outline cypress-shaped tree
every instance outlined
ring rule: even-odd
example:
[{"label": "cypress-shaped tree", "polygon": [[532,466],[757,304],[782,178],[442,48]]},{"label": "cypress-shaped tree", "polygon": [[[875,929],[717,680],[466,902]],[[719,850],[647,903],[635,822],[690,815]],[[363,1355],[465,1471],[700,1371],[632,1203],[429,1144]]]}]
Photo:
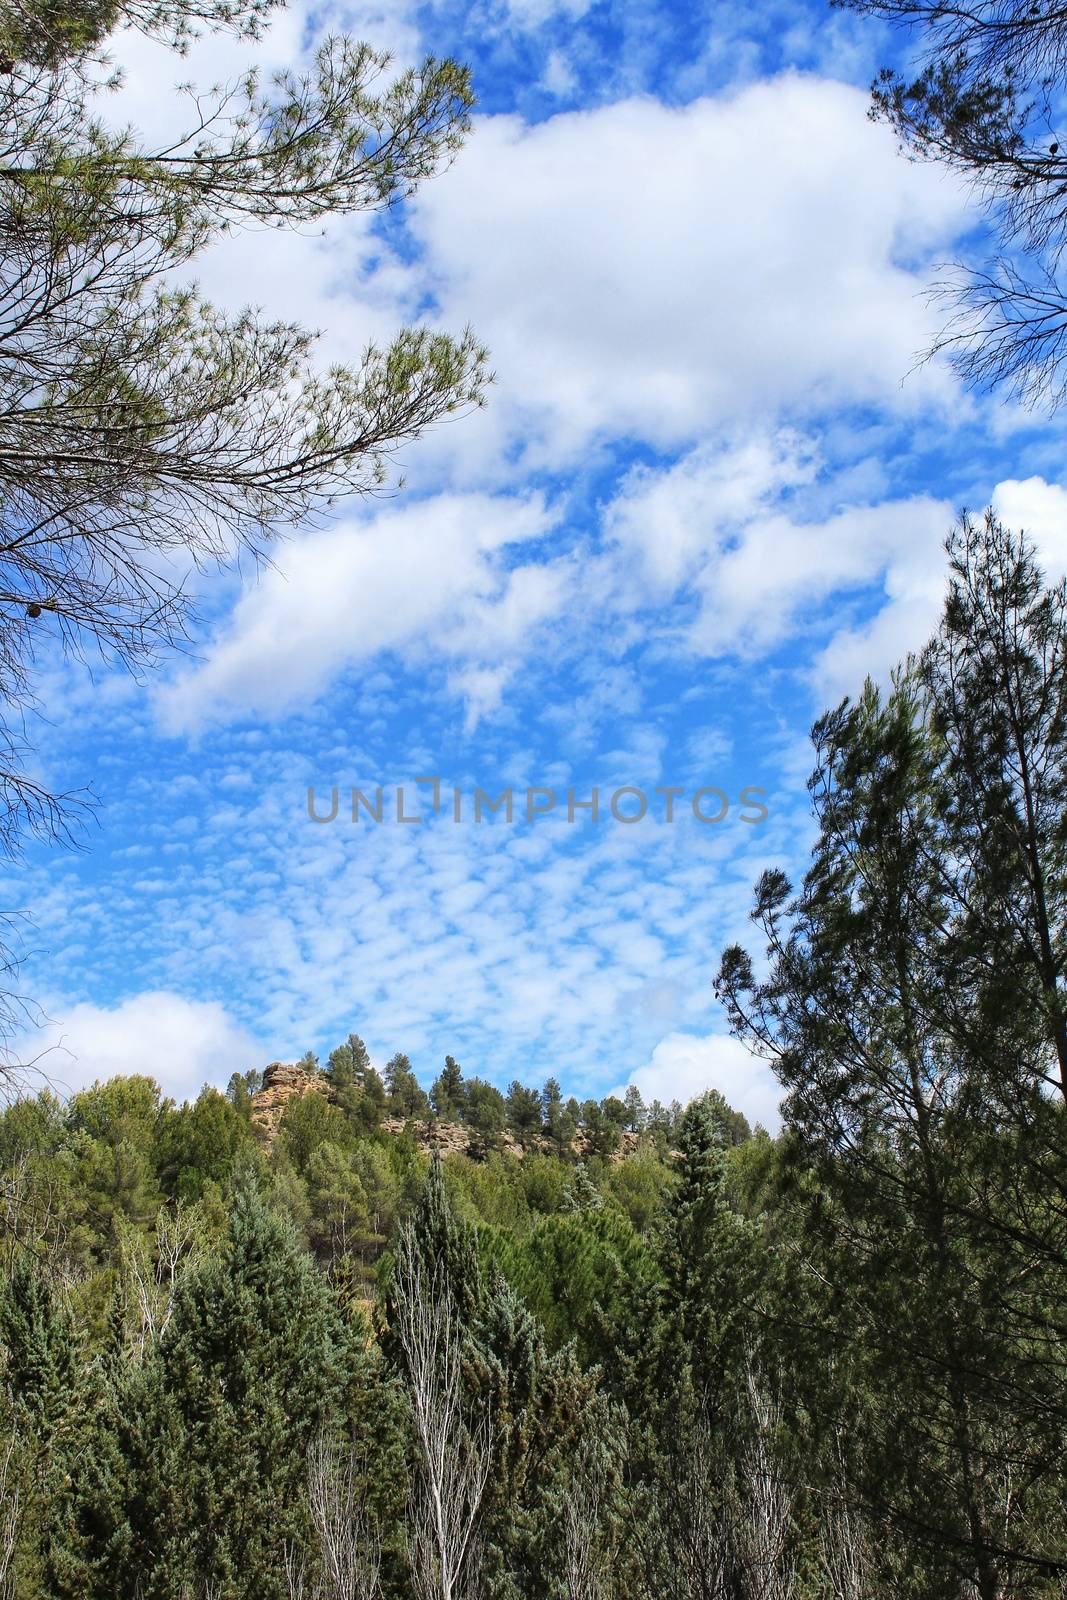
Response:
[{"label": "cypress-shaped tree", "polygon": [[340,1409],[354,1342],[326,1283],[287,1225],[248,1184],[236,1196],[228,1251],[193,1270],[180,1285],[171,1323],[139,1375],[136,1411],[126,1414],[121,1435],[126,1464],[126,1519],[132,1537],[111,1570],[109,1600],[173,1600],[185,1591],[210,1593],[222,1600],[281,1600],[285,1593],[284,1550],[307,1540],[306,1453],[312,1435]]}]

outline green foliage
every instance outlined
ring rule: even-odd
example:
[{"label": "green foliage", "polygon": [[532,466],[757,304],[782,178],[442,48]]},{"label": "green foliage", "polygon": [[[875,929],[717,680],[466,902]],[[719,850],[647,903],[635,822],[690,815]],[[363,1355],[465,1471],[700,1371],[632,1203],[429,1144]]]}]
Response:
[{"label": "green foliage", "polygon": [[910,1533],[912,1570],[934,1589],[962,1569],[983,1597],[1015,1583],[1018,1571],[1067,1561],[1062,1529],[1046,1521],[1064,1486],[1054,1439],[1064,1426],[1063,1371],[1051,1333],[1067,1310],[1067,1235],[1053,1196],[1067,1167],[1064,1114],[1067,1053],[1063,997],[1067,852],[1067,592],[1045,591],[1031,549],[988,517],[980,526],[965,519],[950,541],[952,583],[941,627],[919,662],[908,663],[884,698],[873,686],[823,719],[814,734],[819,761],[811,786],[820,827],[811,870],[795,898],[781,874],[766,874],[757,887],[757,916],[767,937],[770,976],[758,982],[744,951],[725,952],[719,986],[738,1030],[775,1057],[790,1094],[787,1111],[811,1271],[827,1284],[833,1350],[823,1350],[822,1427],[842,1429],[856,1451],[846,1462],[859,1494]]},{"label": "green foliage", "polygon": [[[442,1483],[470,1522],[455,1591],[498,1600],[749,1600],[755,1595],[821,1600],[1058,1600],[1067,1571],[1064,1464],[1067,1289],[1067,584],[1047,591],[1029,548],[990,519],[955,531],[945,617],[923,656],[817,723],[812,867],[797,891],[775,870],[758,881],[755,913],[768,947],[759,965],[738,946],[724,953],[717,987],[736,1031],[774,1062],[788,1094],[781,1137],[749,1127],[713,1090],[684,1108],[626,1098],[576,1105],[551,1078],[540,1095],[464,1079],[451,1057],[433,1089],[436,1116],[457,1104],[475,1139],[468,1155],[425,1156],[441,1128],[408,1116],[402,1132],[372,1131],[373,1072],[356,1035],[332,1053],[323,1090],[291,1102],[271,1149],[251,1134],[247,1077],[177,1109],[146,1076],[97,1084],[63,1104],[46,1094],[0,1112],[3,1255],[0,1499],[0,1563],[10,1527],[13,1592],[28,1600],[289,1600],[285,1558],[313,1590],[329,1563],[309,1502],[307,1450],[346,1474],[336,1498],[363,1554],[381,1549],[381,1600],[431,1592],[440,1552],[418,1563]],[[409,1060],[395,1055],[388,1070],[394,1105],[420,1105]]]},{"label": "green foliage", "polygon": [[328,1102],[322,1094],[314,1091],[293,1099],[286,1106],[279,1125],[279,1141],[282,1154],[289,1159],[301,1175],[305,1174],[312,1156],[323,1143],[329,1142],[342,1149],[354,1147],[356,1140],[342,1111]]},{"label": "green foliage", "polygon": [[257,1069],[249,1069],[243,1073],[235,1072],[231,1075],[226,1092],[227,1098],[239,1114],[247,1120],[250,1115],[252,1097],[262,1086],[262,1072]]},{"label": "green foliage", "polygon": [[465,1087],[461,1068],[451,1055],[445,1057],[444,1068],[432,1088],[430,1094],[431,1104],[435,1115],[443,1121],[458,1121],[462,1115],[465,1099]]},{"label": "green foliage", "polygon": [[239,1155],[253,1147],[253,1137],[246,1117],[235,1104],[211,1087],[205,1087],[192,1106],[184,1105],[167,1118],[157,1159],[161,1182],[167,1194],[191,1202],[199,1200],[209,1184],[220,1194],[229,1187]]},{"label": "green foliage", "polygon": [[362,1087],[368,1073],[372,1071],[369,1054],[362,1039],[357,1034],[350,1034],[347,1040],[329,1054],[326,1075],[335,1092],[350,1087]]},{"label": "green foliage", "polygon": [[430,1109],[429,1098],[419,1084],[408,1057],[398,1052],[385,1066],[385,1084],[388,1096],[387,1108],[390,1115],[405,1118],[424,1120],[428,1117]]},{"label": "green foliage", "polygon": [[614,1210],[600,1208],[562,1213],[543,1218],[523,1240],[503,1239],[496,1243],[495,1255],[502,1270],[539,1321],[553,1349],[574,1340],[585,1362],[610,1359],[612,1330],[631,1291],[654,1280],[657,1270],[653,1256],[627,1219]]},{"label": "green foliage", "polygon": [[2,848],[14,849],[26,828],[49,838],[74,826],[78,805],[50,794],[26,775],[19,712],[32,700],[35,671],[55,643],[143,668],[185,637],[190,599],[185,570],[262,552],[273,537],[349,495],[373,490],[385,481],[391,452],[427,427],[480,402],[487,380],[485,353],[468,331],[453,338],[425,327],[411,327],[347,365],[320,358],[316,337],[290,321],[270,322],[253,310],[226,315],[189,286],[189,265],[233,227],[297,228],[395,204],[447,164],[466,135],[473,98],[466,68],[432,57],[390,78],[390,58],[341,33],[322,40],[305,70],[283,70],[265,80],[253,66],[226,89],[188,91],[185,127],[158,150],[108,126],[100,101],[118,79],[103,69],[112,30],[136,29],[179,51],[202,30],[254,37],[276,0],[7,0],[0,12],[0,136],[5,151],[0,206],[7,292],[0,315],[0,379],[7,423],[1,487],[10,535],[3,548],[4,687]]},{"label": "green foliage", "polygon": [[507,1114],[504,1097],[496,1087],[474,1076],[467,1080],[463,1119],[477,1137],[477,1148],[484,1153],[497,1147],[506,1126]]},{"label": "green foliage", "polygon": [[172,1322],[144,1368],[138,1412],[126,1418],[120,1441],[128,1472],[124,1516],[130,1534],[113,1573],[111,1595],[138,1592],[153,1600],[208,1586],[223,1600],[283,1597],[285,1542],[306,1538],[305,1454],[314,1430],[336,1413],[353,1344],[327,1286],[288,1229],[254,1192],[245,1188],[236,1197],[228,1252],[194,1270],[180,1285]]},{"label": "green foliage", "polygon": [[516,1080],[509,1086],[505,1103],[508,1126],[521,1144],[525,1146],[542,1131],[542,1106],[541,1095],[535,1090],[526,1088]]}]

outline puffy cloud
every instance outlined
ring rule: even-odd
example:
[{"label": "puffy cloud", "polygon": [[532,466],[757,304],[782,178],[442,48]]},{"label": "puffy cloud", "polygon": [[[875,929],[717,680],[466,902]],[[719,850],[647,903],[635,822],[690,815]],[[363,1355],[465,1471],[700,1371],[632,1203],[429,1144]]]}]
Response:
[{"label": "puffy cloud", "polygon": [[935,170],[901,161],[889,132],[868,122],[866,94],[840,83],[792,74],[676,108],[642,97],[528,126],[514,115],[483,119],[452,170],[419,192],[412,217],[446,323],[473,319],[491,348],[501,384],[493,400],[525,434],[534,428],[550,458],[570,460],[597,434],[629,435],[672,445],[733,419],[877,399],[896,408],[951,392],[945,370],[925,367],[903,391],[899,381],[931,336],[915,270],[961,226],[966,210],[961,188]]},{"label": "puffy cloud", "polygon": [[541,501],[471,496],[441,496],[385,510],[359,524],[340,523],[295,539],[279,553],[279,564],[244,592],[227,624],[209,647],[204,663],[166,688],[159,698],[165,724],[174,731],[190,730],[203,720],[251,710],[274,718],[316,694],[345,668],[394,649],[420,660],[434,652],[489,672],[477,682],[475,700],[487,707],[499,698],[500,673],[541,620],[557,611],[567,575],[559,566],[508,564],[515,548],[544,534],[553,522]]},{"label": "puffy cloud", "polygon": [[1050,578],[1057,580],[1067,571],[1067,489],[1057,484],[1050,484],[1038,475],[1024,480],[1009,479],[998,484],[991,500],[997,514],[1006,525],[1018,531],[1024,531],[1033,539]]},{"label": "puffy cloud", "polygon": [[[923,495],[871,504],[846,504],[820,516],[804,515],[803,491],[814,484],[818,463],[811,445],[789,432],[737,440],[722,448],[699,447],[662,472],[641,471],[631,474],[604,517],[607,534],[638,573],[638,590],[650,588],[661,600],[684,587],[699,603],[686,632],[690,646],[703,655],[755,657],[777,646],[793,632],[810,630],[829,599],[881,585],[886,599],[871,622],[839,629],[816,660],[813,677],[822,693],[855,686],[867,670],[878,672],[923,640],[940,607],[944,581],[943,539],[953,518],[948,503]],[[820,499],[833,493],[833,479],[820,486]]]},{"label": "puffy cloud", "polygon": [[764,433],[697,447],[665,471],[639,467],[629,473],[603,518],[607,536],[635,559],[642,587],[649,585],[662,596],[697,576],[709,560],[778,493],[813,479],[816,465],[811,447],[788,431],[774,435]]},{"label": "puffy cloud", "polygon": [[138,994],[110,1008],[83,1002],[70,1006],[53,1006],[54,1020],[21,1041],[21,1056],[37,1061],[37,1068],[59,1093],[68,1093],[116,1075],[147,1074],[158,1081],[166,1093],[179,1100],[194,1097],[206,1082],[224,1086],[232,1072],[263,1063],[264,1047],[235,1023],[218,1001],[191,1001],[167,990]]},{"label": "puffy cloud", "polygon": [[752,1055],[741,1042],[729,1035],[712,1033],[703,1037],[674,1031],[657,1044],[647,1065],[639,1069],[631,1079],[647,1103],[655,1099],[668,1103],[674,1099],[687,1103],[709,1089],[717,1089],[733,1108],[743,1113],[754,1126],[757,1122],[773,1132],[779,1127],[782,1090],[769,1064]]}]

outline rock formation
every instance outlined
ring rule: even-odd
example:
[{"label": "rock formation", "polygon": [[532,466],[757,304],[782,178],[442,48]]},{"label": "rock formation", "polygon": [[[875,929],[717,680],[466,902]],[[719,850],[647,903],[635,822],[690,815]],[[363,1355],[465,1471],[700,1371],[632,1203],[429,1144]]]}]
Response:
[{"label": "rock formation", "polygon": [[333,1091],[323,1072],[299,1066],[273,1062],[264,1071],[262,1087],[251,1097],[251,1120],[253,1128],[261,1133],[268,1145],[273,1143],[283,1113],[290,1102],[316,1091],[328,1099],[333,1100]]},{"label": "rock formation", "polygon": [[[272,1145],[285,1109],[290,1102],[315,1091],[331,1102],[335,1099],[334,1090],[324,1073],[316,1069],[274,1062],[265,1068],[262,1086],[251,1098],[251,1122],[268,1146]],[[399,1137],[408,1128],[420,1148],[445,1154],[459,1153],[478,1156],[484,1152],[484,1141],[466,1124],[434,1121],[430,1123],[386,1116],[379,1126],[385,1132]],[[494,1142],[495,1148],[518,1159],[524,1154],[523,1148],[509,1132],[502,1132]],[[636,1134],[625,1132],[621,1136],[619,1149],[612,1157],[613,1162],[622,1160],[638,1146]],[[579,1158],[587,1154],[588,1138],[580,1129],[571,1150]],[[545,1138],[534,1138],[530,1149],[548,1151],[551,1147]]]}]

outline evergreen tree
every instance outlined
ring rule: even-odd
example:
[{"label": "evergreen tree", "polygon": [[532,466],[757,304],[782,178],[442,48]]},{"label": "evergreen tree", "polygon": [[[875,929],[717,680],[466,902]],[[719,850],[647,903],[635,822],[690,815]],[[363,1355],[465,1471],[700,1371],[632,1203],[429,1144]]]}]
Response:
[{"label": "evergreen tree", "polygon": [[578,1128],[578,1120],[573,1109],[574,1102],[564,1103],[560,1087],[556,1079],[550,1078],[546,1083],[542,1093],[543,1122],[545,1133],[557,1156],[563,1157],[569,1154]]},{"label": "evergreen tree", "polygon": [[610,1543],[615,1491],[623,1445],[609,1407],[598,1391],[598,1374],[582,1372],[571,1345],[550,1356],[535,1318],[522,1306],[502,1276],[497,1278],[475,1333],[477,1383],[494,1421],[493,1476],[483,1512],[481,1531],[483,1583],[491,1600],[542,1600],[546,1596],[568,1596],[568,1554],[565,1534],[570,1497],[581,1491],[580,1472],[597,1476],[598,1499],[588,1507],[593,1542]]},{"label": "evergreen tree", "polygon": [[444,1068],[432,1087],[430,1094],[431,1105],[436,1116],[444,1121],[460,1121],[464,1110],[465,1088],[462,1072],[459,1065],[449,1054],[445,1059]]},{"label": "evergreen tree", "polygon": [[236,1196],[228,1254],[207,1262],[183,1279],[168,1332],[145,1367],[140,1407],[126,1421],[127,1491],[126,1522],[132,1534],[110,1577],[110,1600],[171,1600],[185,1590],[214,1593],[221,1600],[279,1600],[286,1594],[284,1549],[307,1538],[305,1463],[308,1444],[315,1431],[336,1412],[344,1390],[345,1369],[358,1350],[325,1283],[288,1228],[247,1186]]},{"label": "evergreen tree", "polygon": [[247,1121],[250,1117],[252,1096],[262,1087],[262,1071],[258,1069],[248,1069],[244,1073],[234,1072],[229,1079],[226,1092],[226,1097],[237,1112]]},{"label": "evergreen tree", "polygon": [[844,704],[815,727],[818,765],[811,782],[820,829],[811,869],[795,898],[782,874],[767,873],[758,885],[756,913],[768,939],[769,977],[758,982],[743,950],[726,951],[718,981],[737,1030],[778,1061],[796,1162],[814,1168],[808,1196],[810,1264],[829,1283],[836,1365],[862,1372],[861,1400],[823,1384],[828,1429],[835,1400],[848,1410],[855,1492],[908,1534],[915,1580],[931,1595],[962,1570],[982,1600],[1003,1594],[1025,1571],[1056,1571],[1067,1562],[1064,1534],[1048,1509],[1063,1497],[1064,1367],[1051,1329],[1067,1314],[1067,1235],[1057,1202],[1067,1164],[1063,1104],[1067,750],[1067,592],[1044,590],[1031,549],[988,517],[980,526],[965,519],[950,542],[953,581],[941,627],[922,659],[903,668],[884,699],[869,683],[857,705]]},{"label": "evergreen tree", "polygon": [[494,1085],[476,1077],[467,1080],[464,1120],[476,1137],[474,1149],[483,1156],[499,1146],[506,1124],[506,1107],[504,1097]]},{"label": "evergreen tree", "polygon": [[529,1145],[542,1130],[542,1108],[541,1097],[536,1090],[525,1088],[518,1080],[514,1080],[509,1087],[506,1099],[506,1114],[509,1127],[523,1146]]},{"label": "evergreen tree", "polygon": [[641,1132],[645,1125],[647,1115],[642,1096],[638,1088],[632,1084],[625,1090],[624,1101],[626,1116],[625,1125],[628,1130],[635,1133]]},{"label": "evergreen tree", "polygon": [[388,1110],[392,1116],[422,1119],[428,1116],[430,1108],[428,1097],[419,1084],[407,1056],[398,1052],[388,1062],[385,1069],[385,1084],[388,1094]]},{"label": "evergreen tree", "polygon": [[329,1055],[326,1076],[333,1088],[338,1091],[352,1087],[362,1088],[367,1074],[371,1067],[369,1054],[362,1038],[355,1034],[350,1034],[345,1042],[335,1048]]}]

